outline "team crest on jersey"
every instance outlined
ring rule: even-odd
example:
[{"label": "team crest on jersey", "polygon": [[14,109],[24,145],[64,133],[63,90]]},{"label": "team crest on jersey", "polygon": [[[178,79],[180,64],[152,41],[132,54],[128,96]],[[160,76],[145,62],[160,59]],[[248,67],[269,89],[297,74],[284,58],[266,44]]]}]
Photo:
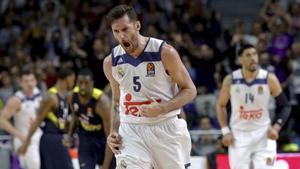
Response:
[{"label": "team crest on jersey", "polygon": [[271,166],[275,165],[274,164],[274,159],[270,157],[266,158],[266,165]]},{"label": "team crest on jersey", "polygon": [[118,75],[121,79],[125,74],[124,70],[120,67],[118,67],[117,70]]},{"label": "team crest on jersey", "polygon": [[147,73],[146,77],[154,77],[155,75],[155,65],[152,63],[148,63],[147,66]]},{"label": "team crest on jersey", "polygon": [[126,169],[127,167],[127,162],[126,164],[125,160],[121,160],[119,164],[121,169]]},{"label": "team crest on jersey", "polygon": [[240,88],[238,86],[236,89],[236,93],[240,93]]},{"label": "team crest on jersey", "polygon": [[76,103],[73,103],[73,111],[76,112],[78,111],[79,107],[80,106]]},{"label": "team crest on jersey", "polygon": [[87,116],[89,117],[93,117],[93,109],[90,107],[88,107],[87,110]]},{"label": "team crest on jersey", "polygon": [[262,86],[258,86],[258,94],[263,94],[263,87]]}]

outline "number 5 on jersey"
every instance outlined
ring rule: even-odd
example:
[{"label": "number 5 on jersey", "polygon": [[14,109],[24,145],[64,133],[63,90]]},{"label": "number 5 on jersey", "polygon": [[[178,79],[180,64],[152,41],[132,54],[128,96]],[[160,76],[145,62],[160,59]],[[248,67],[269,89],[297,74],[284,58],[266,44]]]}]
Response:
[{"label": "number 5 on jersey", "polygon": [[135,92],[139,92],[141,90],[141,86],[140,77],[138,76],[134,76],[133,79],[133,88]]}]

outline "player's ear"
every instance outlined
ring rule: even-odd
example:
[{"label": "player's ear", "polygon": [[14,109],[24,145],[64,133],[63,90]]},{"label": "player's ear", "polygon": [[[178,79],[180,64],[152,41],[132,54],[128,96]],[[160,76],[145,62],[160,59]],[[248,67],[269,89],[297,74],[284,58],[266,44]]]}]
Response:
[{"label": "player's ear", "polygon": [[135,25],[137,30],[140,30],[141,29],[141,25],[140,21],[136,21],[136,24]]},{"label": "player's ear", "polygon": [[241,65],[242,63],[242,57],[240,56],[238,56],[238,60]]}]

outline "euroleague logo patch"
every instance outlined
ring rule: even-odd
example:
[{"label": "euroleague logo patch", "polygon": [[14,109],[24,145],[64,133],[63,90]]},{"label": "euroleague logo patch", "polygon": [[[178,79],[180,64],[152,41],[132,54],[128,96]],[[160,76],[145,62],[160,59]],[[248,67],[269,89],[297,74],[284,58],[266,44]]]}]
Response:
[{"label": "euroleague logo patch", "polygon": [[154,77],[155,75],[155,65],[152,63],[147,63],[146,69],[147,71],[146,77]]}]

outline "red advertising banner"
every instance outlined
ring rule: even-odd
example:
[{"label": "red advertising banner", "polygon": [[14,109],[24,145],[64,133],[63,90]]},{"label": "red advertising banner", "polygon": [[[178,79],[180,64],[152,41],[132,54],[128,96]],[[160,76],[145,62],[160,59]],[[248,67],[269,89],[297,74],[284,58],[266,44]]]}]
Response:
[{"label": "red advertising banner", "polygon": [[[274,166],[274,169],[300,169],[300,153],[280,153],[278,154],[277,155],[277,159]],[[228,161],[228,157],[227,154],[218,154],[216,157],[217,169],[230,169]]]}]

